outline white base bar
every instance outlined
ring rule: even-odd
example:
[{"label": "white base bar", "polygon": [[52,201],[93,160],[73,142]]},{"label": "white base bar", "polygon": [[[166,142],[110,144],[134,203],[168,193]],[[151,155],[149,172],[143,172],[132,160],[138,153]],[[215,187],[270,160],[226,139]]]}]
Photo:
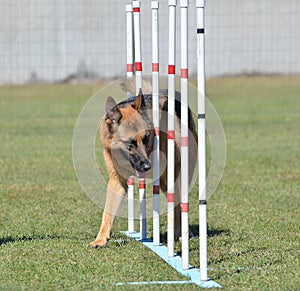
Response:
[{"label": "white base bar", "polygon": [[181,267],[181,257],[174,253],[174,257],[170,258],[168,257],[167,252],[167,247],[163,245],[158,246],[154,246],[152,240],[148,239],[141,241],[140,236],[140,233],[129,234],[128,232],[122,232],[122,233],[131,238],[141,242],[142,244],[151,250],[156,254],[163,260],[179,273],[189,278],[189,282],[193,283],[201,287],[206,288],[221,288],[221,286],[213,280],[209,279],[206,281],[200,281],[200,277],[199,270],[190,265],[188,269],[184,271]]}]

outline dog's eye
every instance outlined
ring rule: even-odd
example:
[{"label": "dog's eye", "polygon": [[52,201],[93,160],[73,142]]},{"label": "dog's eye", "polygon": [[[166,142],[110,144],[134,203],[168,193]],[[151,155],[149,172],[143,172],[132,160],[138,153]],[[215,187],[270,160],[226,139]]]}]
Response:
[{"label": "dog's eye", "polygon": [[126,142],[128,150],[133,150],[137,148],[137,141],[133,139],[130,139]]}]

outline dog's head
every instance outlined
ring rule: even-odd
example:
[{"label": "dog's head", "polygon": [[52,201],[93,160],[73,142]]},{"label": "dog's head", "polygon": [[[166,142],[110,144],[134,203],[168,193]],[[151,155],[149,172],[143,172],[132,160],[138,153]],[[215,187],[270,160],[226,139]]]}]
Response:
[{"label": "dog's head", "polygon": [[[136,175],[140,177],[146,172],[151,169],[151,164],[150,155],[153,145],[153,126],[151,117],[143,96],[141,89],[139,95],[132,102],[128,101],[117,104],[112,97],[107,97],[105,122],[108,130],[111,136],[111,152],[114,162],[120,171],[121,171],[130,172],[130,175]],[[129,167],[132,171],[127,171]]]}]

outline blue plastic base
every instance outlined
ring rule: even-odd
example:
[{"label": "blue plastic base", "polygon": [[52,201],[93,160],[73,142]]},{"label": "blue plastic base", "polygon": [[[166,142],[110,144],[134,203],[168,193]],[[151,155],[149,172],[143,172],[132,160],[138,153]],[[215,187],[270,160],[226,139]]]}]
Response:
[{"label": "blue plastic base", "polygon": [[179,273],[189,278],[187,281],[170,281],[138,282],[116,283],[116,285],[124,285],[128,284],[135,285],[142,284],[140,285],[149,284],[189,284],[193,283],[201,287],[206,288],[221,288],[221,286],[213,280],[209,279],[206,281],[200,281],[200,271],[192,266],[190,266],[188,270],[183,270],[181,266],[182,262],[181,257],[175,254],[174,253],[174,257],[168,257],[168,250],[166,246],[162,245],[158,246],[154,246],[152,239],[141,240],[139,232],[131,233],[127,231],[123,231],[122,233],[131,238],[141,242],[144,245],[154,252]]}]

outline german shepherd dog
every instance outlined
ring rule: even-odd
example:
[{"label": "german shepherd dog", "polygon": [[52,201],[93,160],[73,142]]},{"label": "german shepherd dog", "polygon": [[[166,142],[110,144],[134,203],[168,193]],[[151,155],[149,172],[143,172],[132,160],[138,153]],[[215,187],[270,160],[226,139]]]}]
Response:
[{"label": "german shepherd dog", "polygon": [[[153,148],[154,130],[152,115],[152,101],[151,86],[144,82],[143,87],[144,94],[141,89],[139,94],[124,101],[118,104],[115,101],[112,97],[108,97],[106,103],[106,114],[100,123],[99,132],[103,147],[103,154],[109,174],[109,179],[107,187],[105,207],[99,232],[95,240],[88,245],[94,248],[106,245],[110,237],[115,218],[119,211],[123,200],[127,192],[127,181],[130,176],[144,177],[152,177],[151,160]],[[180,121],[181,116],[180,93],[176,92],[175,101],[175,206],[175,240],[179,239],[181,231],[180,186],[180,147],[181,143],[180,130],[181,126]],[[160,154],[166,161],[167,153],[167,141],[168,137],[167,130],[168,94],[168,90],[161,90],[159,99],[160,121]],[[197,158],[197,134],[195,130],[195,125],[190,108],[189,108],[188,118],[189,132],[189,171],[190,183],[192,178]],[[166,196],[167,188],[167,172],[165,168],[160,172],[160,187],[162,191]],[[126,82],[121,85],[124,91],[135,93],[135,82],[132,80]]]}]

